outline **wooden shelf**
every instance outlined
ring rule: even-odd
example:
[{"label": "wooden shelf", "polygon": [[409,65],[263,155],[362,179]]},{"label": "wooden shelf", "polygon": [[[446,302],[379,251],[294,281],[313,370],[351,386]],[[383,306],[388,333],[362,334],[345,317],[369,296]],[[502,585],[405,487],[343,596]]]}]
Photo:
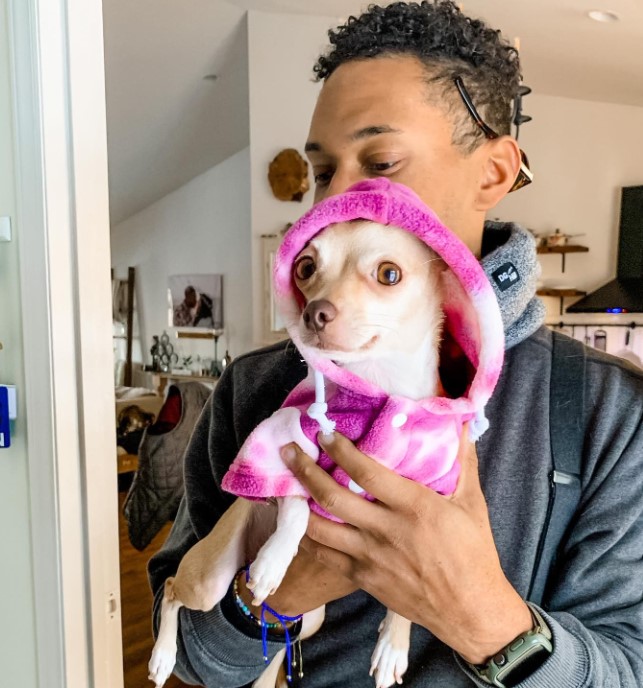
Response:
[{"label": "wooden shelf", "polygon": [[562,315],[564,311],[563,307],[565,298],[572,298],[585,296],[587,292],[573,288],[542,288],[537,290],[536,295],[550,297],[559,298],[560,302],[560,315]]},{"label": "wooden shelf", "polygon": [[205,339],[218,340],[221,335],[223,334],[223,330],[207,331],[195,331],[177,330],[177,338],[194,339]]},{"label": "wooden shelf", "polygon": [[585,296],[587,292],[579,290],[572,288],[543,288],[536,291],[539,296],[545,296],[560,297],[564,298]]},{"label": "wooden shelf", "polygon": [[564,245],[560,246],[541,246],[537,247],[537,254],[556,254],[561,255],[561,264],[562,262],[561,270],[564,274],[565,270],[565,259],[567,254],[572,253],[581,253],[588,252],[590,248],[580,245]]},{"label": "wooden shelf", "polygon": [[537,253],[542,254],[560,254],[575,253],[588,252],[589,248],[584,246],[578,245],[563,245],[561,246],[539,246],[537,249]]}]

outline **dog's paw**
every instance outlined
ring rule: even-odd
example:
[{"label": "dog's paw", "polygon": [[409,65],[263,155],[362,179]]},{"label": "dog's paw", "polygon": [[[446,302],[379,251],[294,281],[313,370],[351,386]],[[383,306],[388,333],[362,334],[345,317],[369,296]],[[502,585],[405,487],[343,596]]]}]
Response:
[{"label": "dog's paw", "polygon": [[402,678],[408,667],[408,651],[405,649],[397,649],[385,642],[378,642],[372,657],[371,664],[371,668],[369,674],[375,678],[376,688],[389,688],[395,684],[402,684],[403,680]]},{"label": "dog's paw", "polygon": [[371,658],[371,665],[369,674],[375,678],[376,688],[389,688],[395,684],[399,684],[403,682],[402,678],[408,667],[408,643],[396,640],[389,626],[383,622],[380,628],[380,636]]},{"label": "dog's paw", "polygon": [[251,591],[254,597],[253,604],[257,605],[261,605],[269,595],[273,594],[277,590],[283,579],[287,569],[289,562],[285,564],[277,556],[271,556],[267,551],[265,556],[260,556],[253,563],[250,568],[250,579],[247,586]]},{"label": "dog's paw", "polygon": [[160,647],[157,642],[153,650],[151,658],[148,664],[148,669],[149,673],[148,677],[150,681],[154,682],[156,688],[161,688],[170,676],[174,667],[176,660],[176,645],[174,648]]}]

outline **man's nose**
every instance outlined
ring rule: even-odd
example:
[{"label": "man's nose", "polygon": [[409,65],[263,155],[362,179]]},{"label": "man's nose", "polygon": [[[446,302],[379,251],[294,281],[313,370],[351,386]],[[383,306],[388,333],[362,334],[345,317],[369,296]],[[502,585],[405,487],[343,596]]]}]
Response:
[{"label": "man's nose", "polygon": [[307,305],[303,314],[303,318],[306,328],[312,331],[317,332],[323,331],[327,323],[332,322],[335,318],[337,314],[337,310],[330,301],[323,299],[311,301]]}]

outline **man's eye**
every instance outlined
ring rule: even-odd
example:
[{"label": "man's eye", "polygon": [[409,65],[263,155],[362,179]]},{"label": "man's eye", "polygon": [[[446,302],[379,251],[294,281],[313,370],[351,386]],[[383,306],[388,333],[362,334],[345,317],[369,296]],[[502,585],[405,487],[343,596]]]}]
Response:
[{"label": "man's eye", "polygon": [[378,265],[377,276],[378,282],[386,286],[392,286],[398,284],[402,278],[402,272],[400,267],[393,263],[389,262],[385,262]]},{"label": "man's eye", "polygon": [[391,161],[387,162],[382,162],[372,163],[368,165],[370,172],[378,173],[385,172],[392,169],[398,165],[398,161]]},{"label": "man's eye", "polygon": [[310,279],[316,270],[316,265],[311,256],[303,256],[296,261],[294,268],[294,273],[297,280],[304,281]]},{"label": "man's eye", "polygon": [[314,181],[316,186],[325,186],[331,182],[332,176],[332,172],[328,171],[324,171],[314,175]]}]

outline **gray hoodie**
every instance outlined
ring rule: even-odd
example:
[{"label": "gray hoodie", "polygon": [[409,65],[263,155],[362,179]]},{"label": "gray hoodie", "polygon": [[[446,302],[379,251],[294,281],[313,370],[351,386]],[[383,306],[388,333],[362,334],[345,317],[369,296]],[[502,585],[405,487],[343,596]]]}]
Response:
[{"label": "gray hoodie", "polygon": [[[587,349],[584,427],[588,428],[584,445],[581,502],[563,544],[561,557],[540,608],[553,634],[554,651],[539,670],[519,685],[523,688],[640,688],[643,684],[643,373],[613,357]],[[534,247],[526,232],[514,226],[488,223],[483,244],[483,265],[497,293],[503,316],[508,348],[501,379],[487,407],[490,429],[477,444],[482,488],[488,504],[494,538],[505,574],[519,593],[526,599],[549,500],[548,477],[552,465],[549,429],[549,393],[552,335],[542,324],[544,309],[534,295],[538,267]],[[150,582],[155,595],[154,626],[157,630],[163,580],[175,573],[182,555],[209,531],[234,498],[220,490],[221,479],[252,428],[276,409],[307,372],[292,344],[284,343],[241,356],[228,367],[198,422],[185,458],[185,495],[168,541],[149,563]],[[214,688],[229,688],[248,685],[264,670],[260,638],[254,628],[238,615],[228,596],[209,613],[181,610],[176,674],[187,683]],[[357,592],[327,606],[326,620],[318,634],[302,643],[305,675],[300,684],[305,688],[373,688],[373,679],[368,676],[370,657],[385,609],[365,592]],[[453,652],[425,629],[414,625],[405,685],[414,688],[454,688],[485,684],[475,678]],[[283,645],[276,636],[268,645],[272,655]]]}]

